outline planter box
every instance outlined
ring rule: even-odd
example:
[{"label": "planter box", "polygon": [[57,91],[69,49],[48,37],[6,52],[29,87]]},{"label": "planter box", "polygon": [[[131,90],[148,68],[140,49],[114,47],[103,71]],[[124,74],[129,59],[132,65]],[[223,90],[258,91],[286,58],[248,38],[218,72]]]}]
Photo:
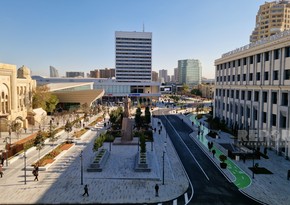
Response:
[{"label": "planter box", "polygon": [[101,172],[106,162],[109,157],[109,153],[110,154],[108,150],[106,149],[101,149],[101,150],[97,152],[96,156],[93,163],[91,163],[89,168],[87,168],[87,171],[90,172]]},{"label": "planter box", "polygon": [[142,153],[138,152],[136,155],[135,166],[135,171],[138,172],[149,172],[152,170],[149,167],[148,162],[148,158],[147,153]]}]

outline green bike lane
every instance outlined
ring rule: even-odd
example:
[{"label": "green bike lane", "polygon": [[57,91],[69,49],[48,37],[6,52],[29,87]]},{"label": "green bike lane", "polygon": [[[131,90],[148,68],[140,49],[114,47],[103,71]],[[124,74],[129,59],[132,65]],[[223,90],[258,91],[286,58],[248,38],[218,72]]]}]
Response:
[{"label": "green bike lane", "polygon": [[[233,182],[239,189],[243,189],[247,187],[251,184],[251,178],[241,169],[230,159],[227,159],[226,161],[227,165],[227,169],[232,173],[235,178],[235,181]],[[201,128],[200,131],[200,136],[199,134],[198,139],[208,150],[208,141],[205,136],[209,133],[209,129],[206,127],[200,124],[200,123],[196,118],[195,120],[195,115],[191,115],[190,117],[190,121],[193,121],[195,125],[199,126]],[[215,146],[212,148],[216,150],[215,158],[219,160],[219,156],[224,153],[221,151]]]}]

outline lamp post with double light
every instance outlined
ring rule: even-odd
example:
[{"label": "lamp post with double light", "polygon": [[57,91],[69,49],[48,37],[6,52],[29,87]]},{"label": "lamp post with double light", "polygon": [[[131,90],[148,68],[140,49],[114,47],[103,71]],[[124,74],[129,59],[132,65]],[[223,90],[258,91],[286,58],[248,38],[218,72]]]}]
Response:
[{"label": "lamp post with double light", "polygon": [[82,150],[80,155],[81,165],[81,185],[83,185],[83,150]]},{"label": "lamp post with double light", "polygon": [[164,147],[162,157],[163,166],[162,175],[162,185],[164,185],[165,181],[165,160],[166,146],[167,144],[165,140],[164,145]]}]

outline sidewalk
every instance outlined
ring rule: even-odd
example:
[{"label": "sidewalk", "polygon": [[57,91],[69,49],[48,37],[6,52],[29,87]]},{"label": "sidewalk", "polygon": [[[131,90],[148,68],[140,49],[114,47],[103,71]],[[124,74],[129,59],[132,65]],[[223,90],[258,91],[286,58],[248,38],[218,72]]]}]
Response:
[{"label": "sidewalk", "polygon": [[[104,130],[102,122],[98,125],[99,132],[88,131],[82,139],[61,158],[54,163],[47,171],[40,172],[39,181],[33,181],[33,175],[28,171],[28,178],[26,186],[23,180],[23,170],[21,170],[23,163],[23,159],[19,159],[10,165],[3,178],[0,179],[0,204],[10,203],[27,203],[31,204],[36,203],[51,203],[55,204],[60,203],[100,203],[104,204],[111,203],[157,203],[174,199],[183,194],[188,189],[188,179],[168,137],[167,142],[164,164],[164,185],[162,185],[162,173],[163,169],[162,160],[164,145],[166,135],[164,128],[159,136],[158,132],[154,133],[154,142],[151,151],[151,143],[147,143],[146,149],[151,162],[150,164],[152,172],[135,172],[133,168],[134,166],[135,155],[138,149],[137,145],[112,145],[112,147],[109,158],[102,172],[87,172],[86,170],[95,155],[92,150],[94,140],[97,135]],[[83,162],[84,172],[83,185],[81,185],[81,169],[80,154],[83,149]],[[82,197],[84,184],[88,184],[90,197]],[[155,197],[154,185],[159,184],[159,196]],[[158,127],[157,123],[158,119],[153,118],[153,127]],[[109,148],[109,144],[105,143],[104,147]],[[37,154],[34,150],[30,155]]]},{"label": "sidewalk", "polygon": [[[239,189],[244,193],[249,196],[267,204],[276,205],[290,205],[290,190],[289,188],[290,184],[290,180],[287,180],[287,172],[290,168],[290,161],[281,156],[279,156],[272,151],[269,150],[268,153],[269,159],[265,159],[261,157],[261,160],[255,160],[255,163],[259,163],[259,167],[264,167],[271,171],[274,174],[255,174],[253,180],[252,175],[252,171],[248,168],[253,166],[253,160],[249,159],[245,161],[245,163],[241,160],[238,161],[234,160],[229,160],[232,162],[248,176],[244,178],[250,179],[249,186],[244,187]],[[206,136],[207,132],[205,132],[203,137],[207,139],[216,143],[232,143],[233,141],[229,134],[224,132],[220,132],[219,139],[214,139],[210,137]],[[236,173],[233,173],[229,168],[225,170],[221,169],[228,179],[234,183],[239,187],[236,182],[237,178],[235,177]],[[194,118],[191,116],[185,116],[183,115],[181,116],[188,125],[192,126],[191,122]],[[200,121],[207,127],[207,123],[203,117]],[[213,161],[219,165],[219,160],[216,159]],[[207,146],[203,144],[203,148],[208,151]],[[196,137],[197,132],[193,133]],[[211,153],[207,152],[212,157]],[[195,128],[197,130],[196,125]],[[228,154],[224,153],[226,155]]]}]

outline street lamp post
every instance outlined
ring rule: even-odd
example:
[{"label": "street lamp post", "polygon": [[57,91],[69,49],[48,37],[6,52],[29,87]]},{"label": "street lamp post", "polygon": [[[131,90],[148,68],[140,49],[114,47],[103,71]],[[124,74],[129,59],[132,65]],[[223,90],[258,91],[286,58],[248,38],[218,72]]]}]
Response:
[{"label": "street lamp post", "polygon": [[82,150],[80,155],[81,163],[81,185],[83,185],[83,150]]},{"label": "street lamp post", "polygon": [[251,165],[253,166],[252,169],[252,177],[254,180],[254,172],[255,166],[254,165],[255,161],[254,163],[255,153],[255,149],[253,146],[253,151],[252,160],[253,164]]},{"label": "street lamp post", "polygon": [[24,150],[24,184],[26,184],[26,157],[27,159],[26,154],[26,150]]},{"label": "street lamp post", "polygon": [[166,146],[166,140],[164,143],[164,148],[162,158],[163,165],[162,176],[162,185],[164,185],[164,180],[165,182],[164,178],[165,180],[165,160]]}]

